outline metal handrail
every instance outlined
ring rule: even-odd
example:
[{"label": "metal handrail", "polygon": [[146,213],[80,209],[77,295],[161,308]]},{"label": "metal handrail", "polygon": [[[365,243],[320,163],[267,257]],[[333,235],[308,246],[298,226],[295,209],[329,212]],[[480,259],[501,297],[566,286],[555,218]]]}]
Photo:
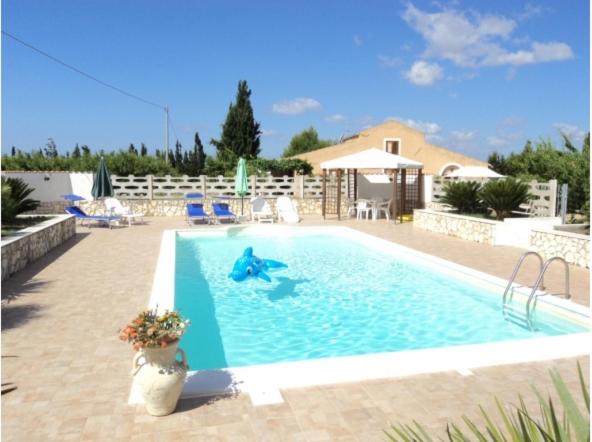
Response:
[{"label": "metal handrail", "polygon": [[[544,278],[544,274],[543,269],[544,265],[542,256],[536,252],[532,251],[524,253],[519,259],[509,280],[506,288],[503,295],[503,306],[506,306],[506,301],[507,295],[511,287],[524,260],[527,256],[532,255],[536,256],[540,260],[539,273],[539,278],[542,278]],[[543,280],[541,279],[541,284]]]},{"label": "metal handrail", "polygon": [[531,310],[530,306],[533,299],[536,299],[536,292],[542,281],[545,273],[552,262],[557,260],[564,263],[565,271],[565,283],[564,287],[565,289],[564,296],[568,299],[572,296],[570,295],[569,276],[569,267],[567,262],[564,258],[560,257],[552,257],[546,261],[541,272],[538,277],[536,282],[526,304],[526,316],[530,326],[530,320]]}]

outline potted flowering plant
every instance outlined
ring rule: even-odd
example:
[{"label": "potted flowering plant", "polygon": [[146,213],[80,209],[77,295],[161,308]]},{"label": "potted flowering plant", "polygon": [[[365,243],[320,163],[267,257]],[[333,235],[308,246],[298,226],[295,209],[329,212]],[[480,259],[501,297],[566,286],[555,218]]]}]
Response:
[{"label": "potted flowering plant", "polygon": [[179,313],[175,311],[167,311],[160,316],[156,310],[145,310],[138,315],[135,319],[126,326],[120,330],[120,339],[133,344],[133,349],[137,351],[143,348],[165,348],[171,343],[178,341],[184,333],[189,324],[188,320],[183,319]]},{"label": "potted flowering plant", "polygon": [[[137,352],[133,360],[132,374],[143,395],[147,410],[151,415],[160,416],[169,414],[174,411],[184,383],[188,367],[184,351],[178,348],[179,340],[189,326],[189,321],[185,319],[176,311],[166,311],[161,315],[155,310],[144,310],[127,325],[120,330],[119,339],[132,344],[133,348]],[[181,362],[176,359],[178,353],[181,357]]]}]

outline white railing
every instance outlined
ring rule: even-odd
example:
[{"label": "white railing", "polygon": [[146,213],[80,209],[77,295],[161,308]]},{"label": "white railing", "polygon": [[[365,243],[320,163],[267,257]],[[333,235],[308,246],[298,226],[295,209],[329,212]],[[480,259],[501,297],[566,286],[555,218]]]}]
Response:
[{"label": "white railing", "polygon": [[[524,209],[534,216],[554,217],[556,213],[557,187],[557,180],[552,180],[548,182],[541,182],[533,181],[529,182],[532,199],[529,203],[529,207]],[[454,181],[475,181],[483,184],[493,178],[453,178],[438,176],[433,176],[432,187],[433,202],[438,203],[440,199],[444,194],[444,187],[446,183]]]},{"label": "white railing", "polygon": [[[111,175],[111,181],[115,192],[115,196],[122,199],[176,199],[183,198],[188,192],[199,192],[207,196],[236,196],[235,192],[234,177],[219,176],[215,177],[207,176],[192,177],[186,176],[175,177],[171,176],[123,176]],[[322,177],[318,176],[275,177],[269,176],[249,176],[249,189],[246,196],[250,197],[259,194],[265,197],[287,196],[305,198],[322,198]],[[342,192],[346,192],[347,184],[345,177],[342,182]]]}]

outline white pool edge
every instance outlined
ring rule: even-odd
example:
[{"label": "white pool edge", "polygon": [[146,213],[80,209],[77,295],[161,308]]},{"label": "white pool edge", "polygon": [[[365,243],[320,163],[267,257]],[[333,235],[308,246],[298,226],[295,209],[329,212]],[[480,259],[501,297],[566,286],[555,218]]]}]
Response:
[{"label": "white pool edge", "polygon": [[[449,371],[463,372],[468,369],[590,355],[591,332],[558,336],[445,347],[430,349],[411,350],[258,365],[217,370],[189,371],[182,394],[182,398],[302,387],[364,381]],[[404,252],[407,258],[413,258],[469,276],[486,284],[505,288],[507,280],[490,275],[350,228],[338,226],[274,227],[265,225],[264,233],[269,234],[271,228],[279,232],[291,229],[305,229],[311,232],[332,231],[351,238],[363,239],[387,253]],[[149,303],[149,307],[161,311],[174,309],[175,244],[177,233],[219,234],[233,227],[221,227],[184,230],[166,230],[163,235]],[[590,323],[590,309],[560,298],[544,297],[539,302],[539,307],[566,310],[580,319],[576,322]],[[128,403],[133,404],[143,403],[139,388],[133,383]],[[249,230],[262,232],[260,225],[244,227]],[[519,289],[515,292],[521,296],[528,296],[528,292]]]}]

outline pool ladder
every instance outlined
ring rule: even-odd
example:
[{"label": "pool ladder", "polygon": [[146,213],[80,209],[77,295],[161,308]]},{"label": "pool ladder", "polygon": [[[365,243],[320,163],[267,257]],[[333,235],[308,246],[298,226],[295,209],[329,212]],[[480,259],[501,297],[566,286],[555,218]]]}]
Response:
[{"label": "pool ladder", "polygon": [[[545,295],[561,296],[567,299],[571,298],[569,282],[569,267],[565,259],[558,257],[553,257],[544,262],[542,256],[536,252],[530,251],[523,254],[519,259],[509,280],[503,295],[503,314],[505,319],[530,330],[535,330],[535,311],[538,298]],[[537,256],[539,263],[539,274],[533,286],[527,288],[533,288],[527,300],[525,307],[512,303],[515,288],[526,287],[519,285],[514,285],[514,281],[525,259],[529,255]],[[565,278],[564,293],[552,294],[544,291],[544,276],[550,264],[555,261],[559,261],[564,264],[565,272]]]}]

